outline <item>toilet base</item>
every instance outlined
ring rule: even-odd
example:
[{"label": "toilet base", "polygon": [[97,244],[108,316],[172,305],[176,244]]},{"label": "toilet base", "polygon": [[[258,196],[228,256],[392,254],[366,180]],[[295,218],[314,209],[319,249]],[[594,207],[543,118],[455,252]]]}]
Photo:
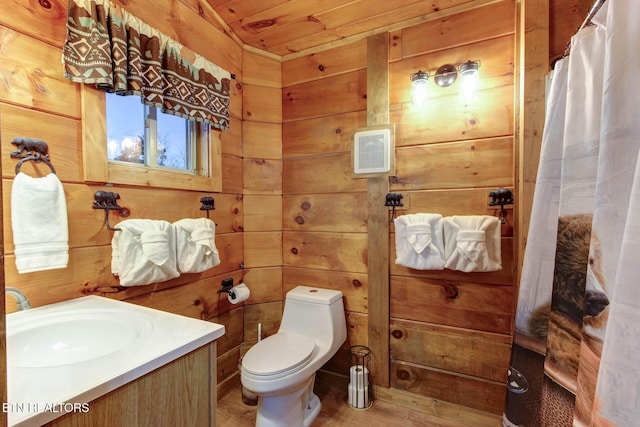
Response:
[{"label": "toilet base", "polygon": [[321,407],[321,403],[317,395],[316,396],[313,392],[307,406],[304,411],[304,415],[303,424],[304,427],[309,427],[318,415],[320,411]]},{"label": "toilet base", "polygon": [[[271,396],[259,396],[258,410],[256,418],[256,427],[309,427],[318,415],[321,409],[321,403],[319,398],[312,392],[314,382],[313,377],[307,385],[294,392],[287,395]],[[303,406],[302,402],[307,402]]]}]

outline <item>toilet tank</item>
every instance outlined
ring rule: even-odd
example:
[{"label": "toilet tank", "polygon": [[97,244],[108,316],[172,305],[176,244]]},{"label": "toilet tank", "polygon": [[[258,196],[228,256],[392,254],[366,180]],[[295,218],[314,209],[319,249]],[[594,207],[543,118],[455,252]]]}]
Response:
[{"label": "toilet tank", "polygon": [[346,340],[346,326],[344,306],[341,292],[335,290],[304,286],[299,286],[287,292],[283,316],[279,331],[293,333],[315,338],[318,345],[326,345],[335,350]]}]

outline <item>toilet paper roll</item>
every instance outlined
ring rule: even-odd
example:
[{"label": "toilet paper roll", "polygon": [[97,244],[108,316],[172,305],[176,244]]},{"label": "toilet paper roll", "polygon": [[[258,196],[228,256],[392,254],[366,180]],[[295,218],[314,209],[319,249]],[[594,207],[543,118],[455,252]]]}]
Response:
[{"label": "toilet paper roll", "polygon": [[368,388],[368,381],[369,371],[365,366],[361,365],[355,365],[350,368],[350,381],[355,387],[364,388]]},{"label": "toilet paper roll", "polygon": [[368,387],[357,387],[353,384],[349,382],[348,391],[348,399],[349,405],[355,408],[360,409],[368,408],[369,404]]},{"label": "toilet paper roll", "polygon": [[239,285],[234,287],[230,291],[228,295],[228,300],[233,304],[237,304],[244,301],[248,299],[250,295],[250,289],[243,283]]}]

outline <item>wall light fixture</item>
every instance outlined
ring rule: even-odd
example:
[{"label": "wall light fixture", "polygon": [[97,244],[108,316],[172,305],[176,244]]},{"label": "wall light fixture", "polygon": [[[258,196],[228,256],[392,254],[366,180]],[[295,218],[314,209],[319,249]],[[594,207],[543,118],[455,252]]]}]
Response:
[{"label": "wall light fixture", "polygon": [[[468,104],[474,101],[477,97],[479,78],[478,74],[480,61],[469,61],[456,65],[450,64],[446,64],[439,67],[433,75],[435,84],[440,87],[448,87],[455,83],[459,74],[461,79],[460,95],[464,104]],[[410,75],[412,86],[412,102],[414,106],[421,107],[426,104],[427,88],[427,82],[430,76],[429,72],[421,70]]]},{"label": "wall light fixture", "polygon": [[464,104],[467,105],[475,101],[477,98],[479,86],[479,62],[473,61],[468,61],[460,65],[459,69],[461,78],[461,88],[460,93]]},{"label": "wall light fixture", "polygon": [[426,102],[427,90],[427,83],[429,76],[428,72],[422,71],[418,71],[418,72],[411,74],[412,90],[412,102],[414,106],[420,107],[424,106]]},{"label": "wall light fixture", "polygon": [[455,82],[457,78],[458,72],[455,66],[450,64],[445,64],[438,68],[434,77],[434,80],[437,85],[441,87],[447,87],[451,85]]}]

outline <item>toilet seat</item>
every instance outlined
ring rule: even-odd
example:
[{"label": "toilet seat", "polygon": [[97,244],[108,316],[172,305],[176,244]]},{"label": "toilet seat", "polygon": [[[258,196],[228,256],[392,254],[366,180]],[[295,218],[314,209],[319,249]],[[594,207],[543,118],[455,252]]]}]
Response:
[{"label": "toilet seat", "polygon": [[279,332],[257,343],[247,352],[242,361],[242,368],[245,373],[260,379],[276,379],[290,374],[300,369],[309,363],[313,355],[316,348],[315,341],[305,336]]}]

